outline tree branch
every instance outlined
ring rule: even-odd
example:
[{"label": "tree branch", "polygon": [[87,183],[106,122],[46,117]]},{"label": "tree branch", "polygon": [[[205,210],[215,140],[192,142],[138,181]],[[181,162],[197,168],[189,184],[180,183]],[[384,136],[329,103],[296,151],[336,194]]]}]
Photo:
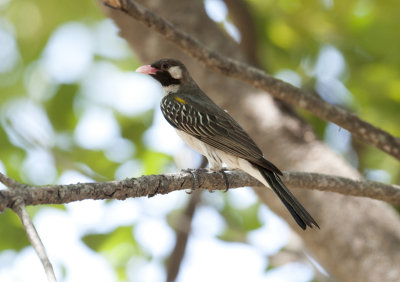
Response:
[{"label": "tree branch", "polygon": [[250,84],[269,93],[275,97],[295,106],[305,109],[322,119],[332,122],[351,132],[354,136],[367,143],[374,146],[400,160],[400,139],[395,137],[387,132],[378,128],[359,118],[354,114],[325,102],[321,99],[304,90],[295,87],[278,79],[272,77],[261,70],[248,65],[226,57],[218,53],[214,52],[186,33],[179,30],[170,22],[158,16],[149,10],[131,0],[104,0],[105,5],[111,8],[118,9],[152,29],[179,47],[188,54],[195,58],[212,70],[238,79]]},{"label": "tree branch", "polygon": [[[56,277],[51,263],[46,253],[46,251],[37,231],[32,222],[28,213],[27,214],[24,198],[18,196],[18,191],[23,190],[28,190],[30,186],[23,184],[0,173],[0,182],[2,183],[12,190],[2,190],[7,191],[17,192],[16,195],[12,196],[8,200],[8,207],[14,210],[14,211],[18,216],[24,228],[28,238],[31,244],[38,256],[44,268],[47,278],[49,282],[57,282]],[[0,209],[1,212],[5,209]]]},{"label": "tree branch", "polygon": [[[26,205],[55,204],[61,204],[88,199],[122,199],[147,196],[151,197],[157,194],[165,194],[179,190],[192,189],[195,184],[192,173],[182,172],[172,174],[150,175],[118,181],[114,181],[95,183],[82,183],[66,185],[53,185],[38,187],[25,185],[25,189],[0,190],[0,212],[7,208],[12,208],[16,198],[21,198]],[[384,201],[393,205],[400,206],[400,186],[386,184],[370,181],[364,181],[314,173],[294,172],[284,172],[283,180],[289,188],[298,188],[340,193],[340,194],[371,198]],[[218,173],[211,173],[198,170],[193,172],[198,175],[198,189],[215,190],[226,190],[225,179]],[[242,171],[231,171],[226,173],[230,188],[235,188],[247,186],[263,186],[258,181]],[[7,177],[1,174],[0,181],[7,186]]]}]

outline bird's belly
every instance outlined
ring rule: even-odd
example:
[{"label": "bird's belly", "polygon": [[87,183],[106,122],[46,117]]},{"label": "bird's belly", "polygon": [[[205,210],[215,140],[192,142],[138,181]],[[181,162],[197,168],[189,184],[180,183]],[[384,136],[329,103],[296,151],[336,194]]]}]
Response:
[{"label": "bird's belly", "polygon": [[222,152],[209,145],[188,134],[183,131],[179,130],[176,130],[178,135],[179,135],[186,144],[198,152],[206,157],[208,161],[210,166],[210,170],[212,170],[217,171],[222,169],[223,160],[222,160],[220,155],[219,152]]},{"label": "bird's belly", "polygon": [[204,155],[202,147],[200,143],[200,141],[188,134],[183,131],[179,130],[176,130],[177,133],[182,140],[189,146],[201,154]]},{"label": "bird's belly", "polygon": [[219,154],[222,160],[222,162],[226,164],[228,169],[230,170],[239,169],[249,174],[258,180],[266,186],[269,187],[269,185],[256,167],[248,161],[242,158],[237,157],[233,155],[218,150],[218,154]]}]

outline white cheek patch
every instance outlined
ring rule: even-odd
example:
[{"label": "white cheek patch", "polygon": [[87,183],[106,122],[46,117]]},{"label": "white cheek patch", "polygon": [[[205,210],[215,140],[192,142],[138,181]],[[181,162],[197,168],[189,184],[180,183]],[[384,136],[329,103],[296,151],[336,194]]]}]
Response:
[{"label": "white cheek patch", "polygon": [[172,66],[174,67],[170,67],[168,71],[169,71],[170,75],[175,79],[181,79],[182,77],[182,71],[180,67],[178,66]]}]

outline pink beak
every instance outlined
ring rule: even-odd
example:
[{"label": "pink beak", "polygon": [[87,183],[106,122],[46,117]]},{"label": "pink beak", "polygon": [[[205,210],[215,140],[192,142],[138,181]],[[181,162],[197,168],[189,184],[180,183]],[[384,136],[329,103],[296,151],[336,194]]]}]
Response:
[{"label": "pink beak", "polygon": [[156,74],[158,70],[159,71],[158,69],[153,67],[150,65],[144,65],[136,69],[136,73],[137,72],[150,75],[155,74]]}]

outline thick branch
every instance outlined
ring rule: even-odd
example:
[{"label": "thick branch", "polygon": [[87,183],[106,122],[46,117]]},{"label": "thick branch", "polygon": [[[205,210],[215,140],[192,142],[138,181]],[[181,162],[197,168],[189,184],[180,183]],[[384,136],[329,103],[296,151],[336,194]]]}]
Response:
[{"label": "thick branch", "polygon": [[275,97],[295,106],[305,109],[317,116],[325,120],[330,121],[348,130],[356,137],[369,144],[374,146],[400,160],[400,139],[393,136],[387,132],[380,129],[359,118],[354,114],[350,113],[345,110],[329,104],[314,95],[268,75],[261,70],[248,65],[226,57],[218,53],[214,52],[186,33],[179,30],[171,23],[153,13],[147,9],[133,1],[127,0],[105,0],[104,3],[110,7],[121,10],[155,31],[179,47],[187,53],[201,62],[209,68],[220,73],[239,79],[265,91],[271,94]]},{"label": "thick branch", "polygon": [[259,67],[259,61],[257,58],[257,38],[254,20],[250,13],[249,8],[247,4],[244,0],[224,0],[229,12],[229,17],[232,21],[239,31],[241,36],[240,45],[248,60],[253,66]]},{"label": "thick branch", "polygon": [[[24,189],[0,190],[0,212],[7,208],[12,208],[16,198],[22,198],[26,205],[55,204],[61,204],[88,199],[122,199],[147,196],[150,197],[159,194],[166,194],[173,191],[189,189],[193,188],[194,183],[193,174],[186,172],[158,175],[150,175],[118,181],[113,181],[97,183],[82,183],[66,185],[55,185],[40,187],[28,186]],[[400,206],[400,187],[395,185],[390,185],[369,181],[365,181],[353,180],[346,178],[313,173],[291,172],[284,172],[283,180],[289,188],[298,188],[334,192],[346,195],[365,197],[386,201],[391,204]],[[226,186],[224,178],[218,173],[210,173],[200,170],[193,172],[198,175],[199,181],[199,186],[195,189],[220,190],[225,190]],[[234,171],[226,173],[229,183],[229,188],[235,188],[247,186],[261,186],[258,181],[242,171]],[[6,185],[6,181],[2,181],[6,178],[3,174],[0,181]]]}]

